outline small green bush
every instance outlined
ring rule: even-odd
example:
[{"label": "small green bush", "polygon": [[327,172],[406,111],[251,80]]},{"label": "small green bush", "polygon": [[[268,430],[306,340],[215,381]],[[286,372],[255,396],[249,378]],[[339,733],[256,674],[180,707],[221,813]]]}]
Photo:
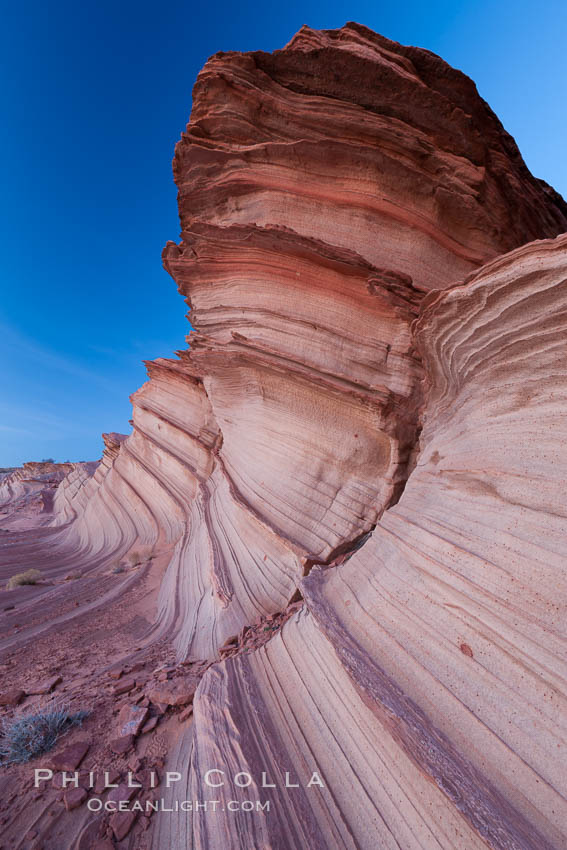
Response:
[{"label": "small green bush", "polygon": [[84,710],[71,714],[67,706],[56,706],[52,705],[34,714],[23,715],[14,719],[5,719],[2,725],[2,738],[0,742],[0,765],[26,762],[52,749],[59,738],[72,727],[82,725],[83,720],[90,714]]},{"label": "small green bush", "polygon": [[9,590],[13,589],[18,586],[27,585],[34,585],[41,577],[41,571],[32,568],[22,573],[12,576],[8,581],[6,587]]}]

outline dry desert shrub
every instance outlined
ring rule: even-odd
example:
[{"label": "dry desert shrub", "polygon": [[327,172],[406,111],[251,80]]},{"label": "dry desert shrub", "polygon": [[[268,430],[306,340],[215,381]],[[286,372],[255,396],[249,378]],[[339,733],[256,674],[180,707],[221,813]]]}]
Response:
[{"label": "dry desert shrub", "polygon": [[130,553],[127,558],[128,561],[131,566],[136,566],[145,563],[155,557],[154,548],[155,547],[147,546],[139,550],[135,550]]},{"label": "dry desert shrub", "polygon": [[39,570],[31,568],[24,572],[14,575],[8,581],[6,585],[6,589],[10,590],[23,585],[34,585],[41,577],[41,573]]},{"label": "dry desert shrub", "polygon": [[0,741],[0,765],[26,762],[50,750],[65,731],[75,726],[80,726],[90,712],[82,710],[71,714],[67,705],[51,705],[34,713],[4,720],[2,727],[2,737]]}]

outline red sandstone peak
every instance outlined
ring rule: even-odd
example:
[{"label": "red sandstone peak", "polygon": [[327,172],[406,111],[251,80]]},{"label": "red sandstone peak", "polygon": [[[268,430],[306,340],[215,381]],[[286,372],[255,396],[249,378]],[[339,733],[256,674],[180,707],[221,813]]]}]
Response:
[{"label": "red sandstone peak", "polygon": [[[515,143],[467,77],[430,52],[394,43],[354,23],[339,30],[315,31],[304,26],[283,50],[272,53],[217,54],[203,67],[194,89],[191,120],[175,152],[174,171],[179,189],[180,217],[184,231],[199,220],[225,227],[229,224],[284,225],[306,238],[318,238],[333,245],[352,248],[372,263],[412,274],[416,285],[439,289],[491,257],[536,238],[556,235],[566,229],[567,206],[558,195],[528,172]],[[332,240],[324,226],[333,221]]]}]

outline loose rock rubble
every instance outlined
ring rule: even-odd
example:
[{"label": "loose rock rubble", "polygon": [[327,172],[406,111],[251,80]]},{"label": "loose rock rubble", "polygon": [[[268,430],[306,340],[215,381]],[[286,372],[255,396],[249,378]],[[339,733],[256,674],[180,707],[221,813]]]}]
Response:
[{"label": "loose rock rubble", "polygon": [[261,617],[249,626],[244,626],[238,635],[229,638],[219,649],[221,659],[229,658],[244,652],[250,652],[262,646],[273,637],[274,633],[280,630],[288,619],[303,607],[303,599],[291,604],[282,612]]}]

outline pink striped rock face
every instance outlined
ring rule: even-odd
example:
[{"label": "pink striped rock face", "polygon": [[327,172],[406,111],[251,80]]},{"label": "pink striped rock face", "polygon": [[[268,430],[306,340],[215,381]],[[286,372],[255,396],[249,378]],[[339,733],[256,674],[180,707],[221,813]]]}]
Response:
[{"label": "pink striped rock face", "polygon": [[[247,848],[401,848],[405,850],[558,850],[567,844],[563,752],[567,733],[565,694],[565,512],[567,239],[567,206],[551,188],[530,175],[512,139],[467,78],[427,51],[399,46],[354,23],[320,33],[305,27],[280,52],[218,53],[207,62],[195,85],[191,119],[174,152],[182,238],[165,246],[162,261],[190,307],[189,349],[147,364],[149,379],[134,395],[131,435],[107,434],[100,464],[75,464],[55,493],[52,528],[44,529],[45,569],[56,578],[77,568],[105,576],[108,605],[125,597],[115,621],[132,614],[130,629],[116,632],[150,654],[172,641],[180,661],[199,661],[191,688],[179,694],[165,672],[138,708],[126,708],[118,725],[133,722],[145,748],[148,701],[180,716],[180,724],[158,723],[171,745],[166,768],[181,774],[182,784],[162,790],[168,806],[184,791],[193,800],[260,800],[273,808],[190,817],[184,811],[151,818],[151,847],[225,850]],[[76,585],[86,619],[101,604],[87,581]],[[20,551],[37,552],[26,537],[7,550],[11,572]],[[136,677],[105,692],[113,698],[139,687]],[[13,473],[0,487],[9,502],[22,477]],[[207,785],[204,778],[211,769],[222,771],[223,783]],[[63,630],[74,614],[68,603],[57,616]],[[23,638],[14,630],[4,645],[17,648]]]},{"label": "pink striped rock face", "polygon": [[[202,397],[183,422],[204,414],[207,450],[176,567],[171,568],[162,596],[163,621],[171,624],[172,585],[183,582],[186,613],[179,625],[179,649],[198,655],[215,653],[222,640],[256,617],[281,608],[312,563],[331,563],[373,528],[384,510],[398,500],[414,458],[422,401],[422,366],[410,331],[426,289],[446,287],[490,257],[540,235],[554,235],[566,227],[564,202],[528,173],[513,142],[467,79],[431,55],[394,45],[355,25],[338,32],[316,33],[304,28],[285,49],[274,54],[219,54],[208,61],[196,82],[191,120],[175,151],[174,172],[178,188],[183,241],[166,245],[163,261],[191,308],[191,351],[182,353],[178,373],[190,373]],[[177,456],[186,426],[167,434],[171,406],[152,385],[155,381],[153,368],[149,388],[142,391],[145,422],[150,427],[150,407],[161,406],[160,434],[151,426],[156,453],[164,445]],[[142,430],[141,412],[135,409],[134,422]]]},{"label": "pink striped rock face", "polygon": [[[194,818],[186,828],[195,845],[210,848],[273,847],[560,847],[565,839],[559,756],[565,715],[547,697],[556,686],[563,642],[557,608],[544,593],[559,569],[549,550],[565,550],[564,519],[555,516],[563,465],[557,424],[544,425],[560,400],[555,372],[564,294],[566,242],[536,244],[489,265],[463,287],[460,280],[480,263],[538,236],[552,236],[566,229],[564,204],[527,174],[510,139],[464,78],[427,54],[399,48],[351,27],[337,34],[303,31],[281,53],[213,56],[198,79],[191,122],[175,153],[183,242],[166,246],[164,262],[193,310],[190,362],[204,385],[222,437],[217,454],[239,500],[302,554],[305,573],[318,560],[331,565],[366,530],[378,525],[357,554],[332,570],[313,569],[300,585],[305,607],[267,644],[210,668],[195,696],[189,782],[195,797],[272,801],[270,814],[209,819]],[[222,786],[207,789],[202,780],[210,766],[223,766]],[[232,779],[243,771],[252,784],[241,790]],[[545,516],[538,516],[539,492],[545,492]],[[538,433],[545,426],[550,441],[542,447]],[[566,588],[556,585],[563,612]],[[550,675],[538,682],[540,664]],[[310,782],[317,771],[325,787]]]},{"label": "pink striped rock face", "polygon": [[[561,500],[565,477],[567,371],[563,349],[567,326],[567,238],[535,243],[492,262],[461,286],[428,296],[414,330],[425,368],[427,389],[419,457],[398,505],[384,512],[370,539],[348,562],[329,571],[313,570],[301,585],[306,603],[275,638],[253,654],[241,654],[209,669],[195,698],[191,788],[197,794],[207,764],[223,764],[226,783],[213,791],[221,801],[250,799],[250,788],[236,789],[230,777],[242,770],[252,777],[255,795],[273,804],[269,816],[259,813],[242,823],[245,840],[227,815],[210,822],[195,818],[191,826],[198,847],[282,846],[444,848],[562,848],[567,842],[563,752],[567,727],[565,676],[567,581],[564,568],[567,511]],[[298,790],[285,787],[285,772],[293,766]],[[326,788],[308,784],[317,770]],[[240,745],[235,750],[231,737],[237,725]],[[276,788],[262,788],[263,773]]]},{"label": "pink striped rock face", "polygon": [[292,234],[254,227],[221,228],[197,225],[180,249],[171,245],[166,252],[166,265],[190,300],[194,329],[191,352],[187,359],[200,374],[222,436],[216,461],[229,479],[235,496],[256,516],[271,527],[299,553],[313,559],[329,560],[337,548],[371,527],[403,478],[409,450],[415,440],[420,367],[413,351],[410,330],[421,297],[407,277],[376,269],[352,252]]},{"label": "pink striped rock face", "polygon": [[68,476],[56,495],[57,524],[74,519],[68,534],[89,558],[167,543],[175,549],[160,591],[158,633],[173,633],[180,656],[213,659],[226,639],[260,617],[284,609],[313,563],[333,564],[371,531],[384,511],[397,502],[414,463],[423,401],[423,368],[411,330],[427,290],[446,287],[498,253],[535,237],[555,235],[567,226],[563,200],[528,173],[514,144],[468,79],[429,53],[391,43],[355,24],[332,33],[302,29],[286,48],[273,54],[216,54],[196,79],[191,121],[176,148],[173,171],[178,186],[182,241],[166,245],[163,261],[191,308],[190,351],[148,364],[149,382],[133,395],[133,433],[129,436],[107,435],[104,459],[95,472],[80,466]]}]

